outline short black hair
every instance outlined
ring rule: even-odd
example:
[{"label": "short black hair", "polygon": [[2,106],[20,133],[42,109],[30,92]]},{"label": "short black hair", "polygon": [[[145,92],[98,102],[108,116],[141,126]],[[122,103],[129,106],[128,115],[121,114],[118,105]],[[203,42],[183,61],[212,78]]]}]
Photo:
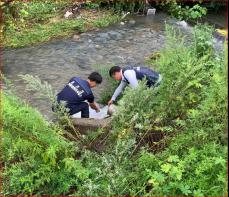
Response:
[{"label": "short black hair", "polygon": [[111,78],[116,72],[120,72],[121,71],[121,67],[117,66],[114,66],[110,68],[109,73],[109,74]]},{"label": "short black hair", "polygon": [[89,75],[88,79],[97,83],[97,84],[101,84],[102,82],[102,76],[97,72],[93,72]]}]

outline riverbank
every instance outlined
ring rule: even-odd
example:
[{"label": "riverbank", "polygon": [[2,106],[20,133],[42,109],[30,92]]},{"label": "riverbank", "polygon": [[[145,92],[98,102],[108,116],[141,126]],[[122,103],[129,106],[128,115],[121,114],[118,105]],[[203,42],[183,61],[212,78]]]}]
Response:
[{"label": "riverbank", "polygon": [[107,10],[101,9],[97,7],[93,4],[89,4],[70,16],[66,17],[65,13],[70,12],[73,8],[71,3],[57,2],[48,3],[40,2],[28,2],[26,3],[17,3],[15,10],[18,14],[16,17],[13,17],[8,13],[5,14],[5,19],[4,36],[3,43],[4,47],[11,47],[15,48],[28,46],[37,44],[49,41],[56,38],[66,37],[70,37],[74,34],[79,34],[86,31],[108,26],[117,22],[121,19],[121,15],[117,14],[112,10]]}]

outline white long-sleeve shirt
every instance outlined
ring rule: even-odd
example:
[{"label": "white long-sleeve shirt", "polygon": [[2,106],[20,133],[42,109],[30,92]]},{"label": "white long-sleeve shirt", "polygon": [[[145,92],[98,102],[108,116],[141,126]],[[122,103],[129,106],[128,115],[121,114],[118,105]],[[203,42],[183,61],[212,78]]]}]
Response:
[{"label": "white long-sleeve shirt", "polygon": [[[116,89],[111,99],[111,100],[115,101],[116,99],[121,93],[128,83],[129,81],[129,85],[133,88],[137,87],[138,83],[137,77],[136,76],[136,72],[133,70],[126,70],[122,75],[122,79],[120,84],[119,85]],[[126,80],[127,78],[128,82]],[[122,74],[122,69],[121,72]]]}]

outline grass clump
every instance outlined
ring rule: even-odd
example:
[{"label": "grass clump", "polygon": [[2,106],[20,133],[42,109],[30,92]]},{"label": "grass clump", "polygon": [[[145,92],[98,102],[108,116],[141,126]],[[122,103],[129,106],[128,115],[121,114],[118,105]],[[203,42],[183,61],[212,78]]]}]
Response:
[{"label": "grass clump", "polygon": [[82,165],[80,161],[75,159],[75,154],[77,151],[77,144],[66,140],[63,136],[63,131],[55,125],[47,123],[39,113],[35,110],[20,101],[15,97],[11,95],[3,94],[3,117],[4,121],[2,137],[3,136],[2,152],[3,153],[1,157],[4,166],[3,179],[3,191],[4,195],[33,194],[41,195],[48,194],[58,195],[63,194],[67,194],[72,186],[79,184],[86,178],[88,174],[86,169]]},{"label": "grass clump", "polygon": [[[3,43],[5,47],[22,47],[43,42],[47,42],[51,39],[59,37],[68,37],[74,33],[81,33],[94,28],[98,28],[105,27],[116,22],[120,20],[120,15],[115,13],[111,10],[100,10],[96,5],[87,3],[84,9],[81,10],[81,18],[77,18],[75,17],[67,19],[64,18],[64,13],[66,8],[70,8],[73,4],[72,2],[62,1],[49,2],[45,1],[32,1],[30,2],[13,2],[9,5],[4,7],[4,25],[3,32],[4,38]],[[91,8],[97,9],[96,14],[90,11]]]}]

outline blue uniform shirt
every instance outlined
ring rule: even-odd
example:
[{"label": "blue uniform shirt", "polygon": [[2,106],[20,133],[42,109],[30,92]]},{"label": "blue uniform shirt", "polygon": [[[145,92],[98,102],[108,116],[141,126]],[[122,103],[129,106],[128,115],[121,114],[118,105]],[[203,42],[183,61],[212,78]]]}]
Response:
[{"label": "blue uniform shirt", "polygon": [[66,101],[68,105],[75,104],[82,102],[86,100],[90,103],[93,103],[94,101],[94,96],[88,82],[85,80],[80,79],[82,78],[77,77],[73,77],[69,82],[63,89],[60,93],[57,94],[57,100],[58,102],[62,101]]}]

